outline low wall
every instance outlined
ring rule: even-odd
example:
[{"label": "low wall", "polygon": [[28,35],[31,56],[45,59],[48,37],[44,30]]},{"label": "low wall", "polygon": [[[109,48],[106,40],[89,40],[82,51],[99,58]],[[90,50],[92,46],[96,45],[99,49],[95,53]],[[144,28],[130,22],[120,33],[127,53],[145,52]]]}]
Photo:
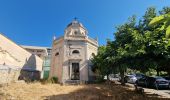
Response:
[{"label": "low wall", "polygon": [[7,68],[5,69],[0,69],[0,84],[10,83],[13,82],[17,81],[20,74],[20,70],[16,69],[18,70],[15,69]]}]

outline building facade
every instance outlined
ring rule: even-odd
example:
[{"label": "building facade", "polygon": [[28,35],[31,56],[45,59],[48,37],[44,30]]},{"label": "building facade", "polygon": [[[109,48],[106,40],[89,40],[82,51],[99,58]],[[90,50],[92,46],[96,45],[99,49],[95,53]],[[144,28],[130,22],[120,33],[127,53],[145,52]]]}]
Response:
[{"label": "building facade", "polygon": [[39,56],[43,61],[42,67],[41,78],[46,79],[48,79],[50,70],[50,66],[51,62],[50,64],[51,58],[51,50],[53,50],[49,47],[45,47],[35,46],[28,46],[22,45],[23,48],[32,54]]},{"label": "building facade", "polygon": [[61,37],[56,39],[55,37],[54,39],[52,47],[52,55],[50,73],[50,77],[57,77],[59,82],[61,83],[65,83],[68,81],[90,81],[92,76],[93,76],[93,72],[91,70],[90,63],[90,59],[91,59],[93,54],[97,54],[98,46],[98,41],[95,39],[91,38],[88,36],[88,32],[84,26],[78,21],[77,20],[73,20],[67,27],[64,32],[64,36]]},{"label": "building facade", "polygon": [[47,56],[51,56],[51,48],[49,47],[45,47],[35,46],[31,46],[21,45],[21,47],[22,47],[26,50],[32,54],[39,56],[42,60],[43,59]]}]

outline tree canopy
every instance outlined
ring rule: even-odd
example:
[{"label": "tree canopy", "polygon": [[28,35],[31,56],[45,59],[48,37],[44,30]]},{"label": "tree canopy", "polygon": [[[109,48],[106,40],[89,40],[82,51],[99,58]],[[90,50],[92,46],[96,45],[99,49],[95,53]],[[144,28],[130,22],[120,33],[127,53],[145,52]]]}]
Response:
[{"label": "tree canopy", "polygon": [[[99,47],[99,51],[92,61],[93,63],[93,67],[99,71],[102,75],[107,75],[116,70],[118,69],[120,73],[122,78],[124,77],[124,73],[126,72],[127,68],[135,69],[144,72],[148,71],[149,69],[153,69],[157,70],[159,76],[159,71],[162,70],[167,71],[170,75],[170,9],[169,7],[165,7],[158,13],[157,13],[155,8],[153,7],[149,7],[151,8],[148,8],[143,17],[138,21],[137,21],[135,16],[129,17],[128,21],[120,26],[116,27],[116,31],[114,34],[115,39],[112,41],[108,41],[106,46],[103,46]],[[122,82],[123,84],[123,79]]]}]

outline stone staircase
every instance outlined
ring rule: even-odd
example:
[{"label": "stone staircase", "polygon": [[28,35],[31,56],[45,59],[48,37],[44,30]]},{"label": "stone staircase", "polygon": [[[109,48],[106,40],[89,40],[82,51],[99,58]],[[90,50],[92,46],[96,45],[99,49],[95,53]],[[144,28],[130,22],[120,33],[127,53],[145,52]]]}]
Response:
[{"label": "stone staircase", "polygon": [[80,84],[80,80],[66,80],[64,83],[64,85],[79,85]]}]

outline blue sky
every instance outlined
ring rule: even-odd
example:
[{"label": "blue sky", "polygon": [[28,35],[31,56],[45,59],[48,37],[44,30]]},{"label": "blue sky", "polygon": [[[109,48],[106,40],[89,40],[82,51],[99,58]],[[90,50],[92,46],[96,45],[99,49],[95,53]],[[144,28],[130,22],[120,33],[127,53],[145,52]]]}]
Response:
[{"label": "blue sky", "polygon": [[0,0],[0,31],[15,42],[22,45],[46,46],[52,46],[52,38],[55,34],[58,38],[64,34],[64,30],[68,24],[72,21],[74,17],[78,17],[78,20],[83,23],[84,26],[88,29],[89,35],[94,38],[98,37],[100,45],[106,44],[106,39],[114,39],[113,34],[115,31],[115,26],[122,24],[127,21],[127,18],[135,14],[138,18],[142,16],[148,7],[153,6],[160,10],[162,7],[170,5],[170,0]]}]

